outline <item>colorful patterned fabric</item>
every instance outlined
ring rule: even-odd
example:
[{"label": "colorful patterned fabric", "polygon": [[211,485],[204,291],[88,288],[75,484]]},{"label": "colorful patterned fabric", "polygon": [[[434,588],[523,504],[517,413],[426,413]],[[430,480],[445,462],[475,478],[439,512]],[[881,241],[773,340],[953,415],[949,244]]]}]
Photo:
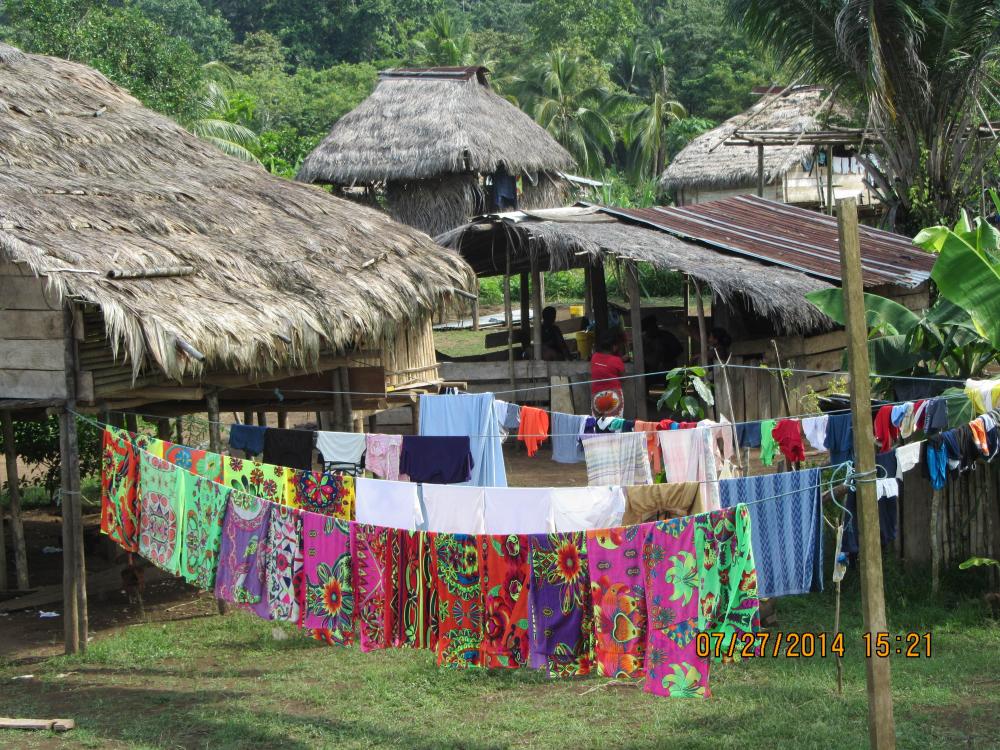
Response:
[{"label": "colorful patterned fabric", "polygon": [[139,455],[128,432],[108,426],[104,431],[102,445],[101,492],[101,531],[125,549],[132,552],[138,551],[139,537],[139,506],[138,502],[139,468]]},{"label": "colorful patterned fabric", "polygon": [[432,535],[434,547],[434,568],[437,585],[438,609],[438,634],[436,648],[438,666],[469,667],[480,664],[480,650],[483,639],[483,622],[481,604],[481,580],[476,535],[437,533]]},{"label": "colorful patterned fabric", "polygon": [[140,510],[138,552],[159,567],[174,574],[179,574],[180,567],[183,527],[184,480],[189,475],[168,462],[141,450],[140,455]]},{"label": "colorful patterned fabric", "polygon": [[648,438],[642,433],[613,433],[603,435],[587,436],[582,441],[587,466],[588,482],[589,486],[615,485],[622,486],[652,484],[652,474],[646,447]]},{"label": "colorful patterned fabric", "polygon": [[266,557],[271,504],[253,495],[234,491],[230,495],[223,526],[216,580],[216,597],[248,608],[264,619],[271,618],[267,600]]},{"label": "colorful patterned fabric", "polygon": [[299,598],[296,588],[296,583],[302,568],[301,522],[301,512],[296,508],[272,504],[270,510],[271,515],[268,530],[268,553],[265,561],[268,590],[268,603],[271,619],[275,620],[295,622],[299,622]]},{"label": "colorful patterned fabric", "polygon": [[567,676],[582,676],[589,673],[593,655],[592,632],[592,608],[587,561],[586,535],[582,532],[529,535],[531,550],[531,577],[529,587],[530,637],[530,663],[532,667],[548,669],[550,675]]},{"label": "colorful patterned fabric", "polygon": [[218,483],[201,477],[190,476],[184,481],[183,540],[181,562],[181,573],[186,581],[204,590],[214,589],[219,549],[226,508],[231,491]]},{"label": "colorful patterned fabric", "polygon": [[150,454],[153,457],[163,459],[166,442],[157,438],[140,433],[136,434],[130,433],[125,433],[133,439],[135,447]]},{"label": "colorful patterned fabric", "polygon": [[[746,504],[695,517],[695,549],[698,556],[701,603],[698,622],[700,631],[724,634],[720,651],[727,652],[731,638],[759,630],[759,606],[756,575],[751,539],[751,518]],[[739,660],[740,650],[734,648],[735,659]]]},{"label": "colorful patterned fabric", "polygon": [[354,563],[354,588],[361,650],[366,652],[391,646],[393,628],[391,596],[395,577],[393,550],[398,548],[396,544],[396,530],[374,525],[351,523],[350,530],[351,557]]},{"label": "colorful patterned fabric", "polygon": [[481,665],[488,668],[517,668],[527,665],[529,649],[529,614],[530,544],[526,535],[479,536],[479,564],[482,577],[482,589],[484,629],[481,658]]},{"label": "colorful patterned fabric", "polygon": [[643,678],[646,640],[646,614],[645,585],[642,555],[645,539],[654,524],[646,524],[587,532],[587,559],[594,613],[595,657],[598,673],[603,676],[613,678]]},{"label": "colorful patterned fabric", "polygon": [[399,549],[399,571],[395,593],[398,604],[393,610],[397,614],[394,641],[394,646],[427,649],[436,646],[436,631],[432,626],[433,614],[437,607],[437,595],[433,577],[433,546],[429,535],[425,532],[398,529],[397,542]]},{"label": "colorful patterned fabric", "polygon": [[187,470],[194,475],[206,478],[216,482],[223,482],[223,468],[225,457],[220,454],[163,441],[163,458],[172,464]]},{"label": "colorful patterned fabric", "polygon": [[[647,536],[644,551],[648,629],[645,690],[656,694],[680,697],[709,697],[709,658],[697,656],[696,640],[698,632],[723,634],[722,642],[710,641],[711,648],[724,655],[732,639],[759,629],[759,615],[755,573],[751,544],[751,523],[745,504],[701,515],[657,522]],[[742,650],[736,647],[733,658],[739,659]]]},{"label": "colorful patterned fabric", "polygon": [[355,478],[342,472],[322,471],[307,471],[291,470],[290,475],[291,481],[290,500],[289,504],[303,510],[331,516],[347,521],[354,520],[355,492]]},{"label": "colorful patterned fabric", "polygon": [[648,626],[645,662],[645,690],[650,693],[675,697],[707,697],[710,693],[708,687],[708,659],[697,655],[696,635],[699,629],[700,605],[699,568],[695,548],[695,523],[692,516],[655,522],[648,533],[644,545]]},{"label": "colorful patterned fabric", "polygon": [[354,619],[355,605],[351,565],[350,542],[350,525],[346,521],[303,510],[302,514],[303,582],[300,602],[301,626],[314,631],[314,636],[332,644],[349,645],[354,641]]},{"label": "colorful patterned fabric", "polygon": [[272,502],[285,503],[288,493],[290,469],[234,457],[226,457],[224,469],[224,484],[228,487]]}]

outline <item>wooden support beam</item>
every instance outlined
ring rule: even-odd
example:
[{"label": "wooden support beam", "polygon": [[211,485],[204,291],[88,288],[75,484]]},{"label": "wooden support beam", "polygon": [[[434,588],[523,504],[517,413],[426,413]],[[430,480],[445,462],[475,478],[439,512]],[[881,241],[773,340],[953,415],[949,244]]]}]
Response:
[{"label": "wooden support beam", "polygon": [[472,330],[476,332],[480,330],[479,318],[480,314],[479,309],[479,282],[477,277],[476,284],[476,296],[471,302]]},{"label": "wooden support beam", "polygon": [[[861,270],[860,242],[856,202],[853,197],[838,201],[838,224],[844,303],[848,344],[855,467],[860,476],[857,488],[857,504],[860,541],[860,563],[864,628],[874,649],[876,633],[887,632],[875,473],[875,453],[871,408],[871,391],[866,319]],[[866,659],[869,737],[871,747],[877,750],[887,750],[895,747],[895,737],[889,656],[879,657],[874,654]]]},{"label": "wooden support beam", "polygon": [[277,414],[277,424],[278,428],[283,429],[287,428],[287,413],[283,411],[279,411]]},{"label": "wooden support beam", "polygon": [[248,425],[253,425],[253,415],[252,411],[246,411],[246,410],[242,412],[243,424]]},{"label": "wooden support beam", "polygon": [[832,216],[834,212],[834,208],[835,202],[833,186],[833,146],[828,144],[827,149],[827,213]]},{"label": "wooden support beam", "polygon": [[[15,439],[13,418],[9,412],[3,412],[0,416],[2,420],[8,486],[10,505],[10,522],[18,589],[25,590],[29,588],[29,578],[26,549],[21,511],[21,504],[17,458],[17,449]],[[6,570],[2,521],[0,521],[0,571],[0,586],[6,588]]]},{"label": "wooden support beam", "polygon": [[76,360],[76,344],[73,333],[73,314],[71,305],[67,304],[63,311],[63,330],[66,355],[65,377],[67,397],[60,415],[60,459],[62,486],[63,599],[64,645],[65,653],[76,653],[86,648],[86,590],[80,496],[78,436],[75,414]]},{"label": "wooden support beam", "polygon": [[520,302],[520,321],[522,350],[524,351],[526,356],[528,344],[530,340],[530,286],[529,273],[523,270],[520,274],[519,284]]},{"label": "wooden support beam", "polygon": [[703,366],[709,365],[707,323],[702,293],[698,280],[692,276],[691,280],[695,289],[700,348],[700,361]]},{"label": "wooden support beam", "polygon": [[124,416],[126,429],[130,432],[134,434],[138,432],[138,418],[136,414],[132,413],[126,413]]},{"label": "wooden support beam", "polygon": [[594,317],[593,294],[592,295],[591,276],[592,270],[590,265],[584,266],[584,314],[588,321],[593,322]]},{"label": "wooden support beam", "polygon": [[542,300],[541,275],[537,259],[533,257],[531,263],[531,290],[533,321],[532,328],[533,358],[537,361],[542,361],[542,338],[541,334],[543,301]]},{"label": "wooden support beam", "polygon": [[764,147],[762,143],[757,146],[757,197],[764,197],[765,176],[764,159]]},{"label": "wooden support beam", "polygon": [[594,315],[596,341],[599,342],[608,333],[608,303],[604,264],[602,260],[598,259],[592,265],[590,274]]},{"label": "wooden support beam", "polygon": [[161,418],[157,420],[157,439],[165,441],[171,441],[171,425],[168,418]]},{"label": "wooden support beam", "polygon": [[256,412],[256,422],[258,426],[267,426],[267,419],[266,412],[260,410]]},{"label": "wooden support beam", "polygon": [[508,362],[510,373],[510,383],[511,389],[515,389],[514,350],[514,343],[510,273],[511,260],[509,246],[506,251],[506,271],[504,276],[503,285],[505,319],[507,331]]},{"label": "wooden support beam", "polygon": [[[224,452],[221,434],[221,416],[217,389],[210,389],[206,394],[206,409],[208,422],[209,442],[209,451],[220,455]],[[225,615],[229,610],[229,603],[221,599],[216,599],[217,609],[220,615]]]},{"label": "wooden support beam", "polygon": [[[641,329],[641,296],[638,265],[634,262],[628,262],[626,269],[630,310],[633,352],[633,358],[636,374],[645,374],[645,367],[642,334]],[[647,417],[647,390],[644,377],[638,377],[636,392],[639,397],[636,406],[636,417],[644,421]]]},{"label": "wooden support beam", "polygon": [[171,400],[202,401],[206,395],[202,387],[167,387],[147,387],[126,391],[130,397],[139,398],[151,401],[167,401]]},{"label": "wooden support beam", "polygon": [[185,445],[183,425],[183,415],[178,415],[175,420],[175,440],[178,445]]}]

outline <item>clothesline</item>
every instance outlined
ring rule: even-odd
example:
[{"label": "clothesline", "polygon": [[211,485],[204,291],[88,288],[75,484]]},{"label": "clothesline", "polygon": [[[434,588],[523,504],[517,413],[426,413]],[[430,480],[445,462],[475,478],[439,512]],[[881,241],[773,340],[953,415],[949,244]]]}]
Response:
[{"label": "clothesline", "polygon": [[[669,374],[678,371],[688,372],[700,369],[726,369],[726,368],[784,372],[794,372],[806,374],[850,376],[847,372],[804,369],[787,367],[765,367],[758,365],[741,365],[717,363],[703,366],[688,366],[659,371],[639,373],[617,376],[616,380],[624,380]],[[269,392],[328,395],[346,395],[384,397],[386,393],[336,390],[277,388],[258,388],[262,392]],[[497,396],[537,390],[588,385],[599,382],[606,382],[608,377],[564,383],[556,383],[537,386],[527,386],[492,392]],[[873,373],[869,373],[870,378],[935,382],[936,383],[965,383],[962,379],[941,378],[918,376],[908,376]]]},{"label": "clothesline", "polygon": [[[852,412],[850,408],[846,408],[817,413],[816,412],[785,416],[739,421],[728,421],[712,425],[703,426],[714,429],[755,424],[768,419],[802,419],[812,417],[818,417]],[[228,428],[234,423],[215,421],[196,415],[184,415],[191,419],[208,424],[216,424]],[[571,437],[579,433],[550,433],[543,434],[523,434],[524,437],[544,438],[555,437]],[[137,412],[129,410],[110,410],[116,413],[129,414],[157,419],[163,419],[163,415],[156,415]],[[935,396],[934,398],[945,400],[960,399],[969,399],[965,393]],[[915,399],[909,399],[893,402],[881,402],[881,406],[895,406],[911,403]],[[590,416],[572,414],[531,406],[550,415],[557,414],[563,414],[569,416]],[[470,435],[469,437],[489,438],[493,435]],[[593,433],[597,435],[614,433]]]},{"label": "clothesline", "polygon": [[[847,469],[844,480],[840,483],[850,488],[852,482],[875,482],[874,477],[868,478],[858,472],[853,472],[853,461],[845,461],[840,463],[817,467],[820,471],[833,470],[834,474],[842,469]],[[101,429],[113,428],[129,434],[129,442],[139,451],[150,452],[138,445],[136,438],[133,434],[122,428],[104,423],[90,416],[74,411],[70,412],[77,417]],[[829,480],[819,484],[802,488],[792,492],[771,495],[744,503],[749,504],[769,501],[800,492],[804,490],[819,489],[832,486]],[[734,478],[690,480],[679,484],[691,484],[710,485],[732,480]],[[538,490],[567,489],[575,489],[571,487],[543,487],[514,487],[508,489],[521,490],[534,489]],[[216,484],[222,484],[202,475],[190,470],[198,476]],[[450,487],[454,485],[437,485],[424,482],[419,484],[424,485]],[[191,449],[191,447],[165,440],[173,445]],[[277,467],[283,470],[301,471],[287,467]],[[773,475],[787,474],[792,472],[774,472]],[[495,490],[509,488],[491,488]]]}]

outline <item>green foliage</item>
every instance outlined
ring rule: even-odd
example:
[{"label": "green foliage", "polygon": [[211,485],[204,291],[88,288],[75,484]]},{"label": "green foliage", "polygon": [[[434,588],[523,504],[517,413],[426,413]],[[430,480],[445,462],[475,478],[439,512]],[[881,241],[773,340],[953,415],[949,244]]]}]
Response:
[{"label": "green foliage", "polygon": [[[32,472],[29,477],[21,476],[21,484],[43,487],[51,500],[61,483],[61,471],[58,417],[53,416],[42,420],[14,421],[14,437],[19,459],[33,468],[37,467],[40,471]],[[101,463],[101,431],[91,423],[78,420],[77,427],[81,479],[99,474]],[[0,434],[0,453],[5,450],[3,438]]]},{"label": "green foliage", "polygon": [[713,385],[706,380],[707,371],[700,366],[690,368],[676,368],[666,373],[666,388],[657,403],[658,410],[665,408],[678,417],[697,421],[705,418],[705,408],[714,405]]},{"label": "green foliage", "polygon": [[591,0],[535,0],[529,20],[536,46],[540,51],[563,47],[586,49],[599,59],[607,59],[615,57],[628,40],[634,37],[639,27],[639,20],[632,0],[604,0],[598,3]]},{"label": "green foliage", "polygon": [[222,60],[234,38],[228,23],[218,12],[209,11],[197,0],[136,0],[135,7],[148,18],[162,26],[171,36],[183,39],[205,61]]},{"label": "green foliage", "polygon": [[234,70],[247,74],[257,71],[284,70],[287,65],[287,51],[276,36],[267,31],[257,31],[247,35],[240,44],[230,45],[226,55],[225,62]]},{"label": "green foliage", "polygon": [[428,28],[416,34],[413,43],[413,52],[416,64],[423,66],[459,66],[477,64],[479,61],[473,49],[474,38],[450,13],[440,12],[431,17]]},{"label": "green foliage", "polygon": [[171,35],[164,27],[145,16],[137,6],[127,5],[116,7],[89,0],[11,0],[4,8],[4,15],[16,43],[26,50],[81,61],[96,68],[152,108],[182,118],[192,111],[194,93],[200,86],[201,74],[196,53],[185,40]]},{"label": "green foliage", "polygon": [[959,569],[966,570],[973,567],[994,566],[1000,568],[1000,561],[991,558],[979,557],[972,557],[959,564]]}]

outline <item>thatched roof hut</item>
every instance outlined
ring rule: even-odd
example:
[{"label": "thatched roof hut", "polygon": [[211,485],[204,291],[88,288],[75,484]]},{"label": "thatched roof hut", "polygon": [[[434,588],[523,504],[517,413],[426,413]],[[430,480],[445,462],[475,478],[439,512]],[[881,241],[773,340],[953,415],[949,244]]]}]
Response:
[{"label": "thatched roof hut", "polygon": [[[252,373],[315,367],[321,353],[376,347],[423,319],[457,288],[468,288],[473,277],[461,259],[418,232],[390,221],[384,214],[332,196],[319,189],[274,177],[259,167],[231,159],[166,118],[150,110],[92,68],[55,58],[27,54],[0,44],[0,288],[16,289],[40,278],[50,309],[59,310],[65,300],[102,312],[107,339],[117,359],[128,361],[134,374],[150,367],[176,380],[208,370]],[[0,291],[0,308],[17,308],[11,297]],[[0,338],[19,338],[16,331],[0,331]],[[203,360],[184,353],[185,347],[204,354]]]},{"label": "thatched roof hut", "polygon": [[[389,212],[395,217],[432,234],[450,229],[486,207],[480,178],[503,171],[512,176],[524,176],[526,198],[532,203],[549,202],[527,194],[541,190],[551,191],[557,171],[571,169],[574,160],[539,124],[490,88],[484,66],[385,70],[371,95],[336,123],[328,135],[304,161],[296,178],[300,181],[340,185],[386,186]],[[547,199],[558,204],[565,198],[562,191]]]},{"label": "thatched roof hut", "polygon": [[[725,143],[739,133],[758,131],[779,131],[789,133],[807,133],[823,129],[824,121],[833,113],[843,117],[847,111],[835,105],[820,86],[801,86],[788,89],[770,89],[752,107],[695,138],[676,155],[661,176],[660,185],[665,190],[682,190],[687,194],[712,191],[713,195],[702,195],[700,201],[722,197],[719,191],[746,189],[750,193],[757,182],[758,168],[758,154],[755,148],[729,146]],[[813,156],[815,145],[784,145],[764,147],[764,165],[765,183],[770,186],[797,165]]]}]

